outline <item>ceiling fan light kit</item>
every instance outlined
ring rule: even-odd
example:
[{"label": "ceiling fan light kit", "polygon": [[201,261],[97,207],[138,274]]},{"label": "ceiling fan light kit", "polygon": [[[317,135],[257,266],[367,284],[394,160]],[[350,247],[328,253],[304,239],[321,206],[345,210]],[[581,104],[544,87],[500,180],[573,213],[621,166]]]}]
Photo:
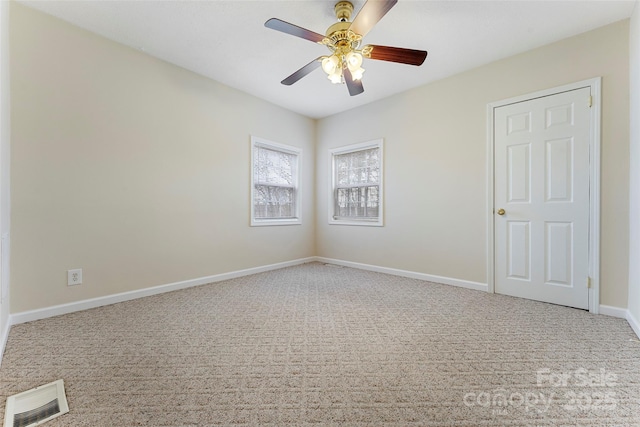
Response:
[{"label": "ceiling fan light kit", "polygon": [[351,96],[358,95],[364,91],[361,81],[365,70],[362,66],[363,58],[401,63],[418,66],[423,63],[427,55],[426,51],[375,45],[367,45],[360,49],[360,45],[363,38],[384,15],[396,4],[398,0],[370,0],[365,3],[353,21],[349,21],[354,8],[350,1],[340,1],[335,4],[334,9],[338,22],[328,28],[325,36],[303,28],[275,18],[270,19],[264,23],[266,27],[292,35],[327,46],[332,53],[327,56],[321,56],[306,65],[285,79],[281,83],[285,85],[291,85],[320,66],[333,84],[345,83]]}]

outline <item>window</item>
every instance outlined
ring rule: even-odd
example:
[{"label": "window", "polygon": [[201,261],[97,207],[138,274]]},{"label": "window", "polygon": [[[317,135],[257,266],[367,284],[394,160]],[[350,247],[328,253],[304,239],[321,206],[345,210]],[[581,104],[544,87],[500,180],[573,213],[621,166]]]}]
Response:
[{"label": "window", "polygon": [[299,148],[278,144],[254,137],[252,137],[252,174],[251,185],[251,226],[301,224],[300,213],[299,160],[302,152]]},{"label": "window", "polygon": [[383,144],[382,139],[365,143],[330,150],[331,158],[332,178],[331,199],[329,203],[330,210],[329,223],[334,224],[383,226],[383,181],[382,177],[383,169]]}]

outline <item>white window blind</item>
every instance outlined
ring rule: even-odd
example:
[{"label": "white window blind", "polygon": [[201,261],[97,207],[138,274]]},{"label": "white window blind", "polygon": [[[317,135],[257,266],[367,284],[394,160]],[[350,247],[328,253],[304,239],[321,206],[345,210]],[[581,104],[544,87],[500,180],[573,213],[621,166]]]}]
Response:
[{"label": "white window blind", "polygon": [[298,167],[300,150],[295,148],[260,140],[254,138],[252,145],[252,161],[253,165],[252,186],[252,225],[268,225],[300,223],[299,216],[299,200]]},{"label": "white window blind", "polygon": [[382,141],[374,142],[332,150],[333,174],[333,208],[330,219],[330,223],[353,223],[363,225],[382,225]]}]

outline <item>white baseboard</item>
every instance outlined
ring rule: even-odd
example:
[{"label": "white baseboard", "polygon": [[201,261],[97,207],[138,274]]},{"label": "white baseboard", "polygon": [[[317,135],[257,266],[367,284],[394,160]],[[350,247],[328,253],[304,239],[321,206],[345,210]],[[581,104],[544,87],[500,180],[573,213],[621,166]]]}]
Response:
[{"label": "white baseboard", "polygon": [[404,277],[450,285],[470,289],[484,291],[486,292],[488,288],[487,284],[459,279],[433,275],[410,271],[372,265],[321,257],[315,257],[317,261],[332,264],[355,268],[365,270],[383,273]]},{"label": "white baseboard", "polygon": [[[477,290],[484,291],[488,290],[487,284],[421,273],[384,267],[323,257],[315,257],[316,261],[321,262],[383,273],[422,280]],[[640,338],[640,322],[626,309],[618,307],[603,305],[599,305],[599,314],[619,318],[626,319],[638,337]]]},{"label": "white baseboard", "polygon": [[[295,260],[246,269],[157,286],[139,290],[131,291],[65,304],[17,313],[10,315],[8,321],[0,334],[0,362],[6,345],[10,329],[12,325],[56,316],[154,295],[250,275],[316,261],[410,278],[487,292],[488,288],[487,284],[482,283],[416,272],[347,261],[323,257],[312,256]],[[599,305],[599,314],[626,319],[636,334],[640,338],[640,322],[626,309],[611,306]]]},{"label": "white baseboard", "polygon": [[158,294],[236,278],[292,266],[315,261],[315,257],[309,257],[300,259],[257,267],[225,273],[157,286],[138,290],[125,292],[86,300],[17,313],[11,315],[9,324],[13,325],[89,309]]},{"label": "white baseboard", "polygon": [[640,322],[635,318],[631,312],[627,310],[626,317],[626,319],[633,330],[639,339],[640,339]]},{"label": "white baseboard", "polygon": [[598,314],[605,315],[618,318],[626,319],[627,313],[627,309],[622,308],[618,307],[604,305],[600,304],[602,305],[599,305],[599,310]]},{"label": "white baseboard", "polygon": [[12,326],[12,320],[10,316],[9,316],[4,326],[4,327],[0,333],[1,333],[0,338],[0,364],[1,364],[8,338],[11,326]]},{"label": "white baseboard", "polygon": [[640,340],[640,322],[632,314],[628,309],[603,305],[599,305],[599,314],[606,315],[618,318],[626,319],[632,329],[636,335]]}]

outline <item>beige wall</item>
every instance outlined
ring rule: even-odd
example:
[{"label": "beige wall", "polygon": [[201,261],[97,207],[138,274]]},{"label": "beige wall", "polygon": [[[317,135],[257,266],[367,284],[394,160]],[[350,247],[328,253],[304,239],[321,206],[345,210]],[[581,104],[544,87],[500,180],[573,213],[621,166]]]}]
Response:
[{"label": "beige wall", "polygon": [[[12,291],[11,309],[12,313],[311,256],[315,254],[314,233],[314,121],[156,59],[12,2],[11,8],[12,170]],[[303,148],[303,226],[249,227],[250,139],[252,135]],[[83,267],[84,285],[73,287],[66,286],[66,270]]]},{"label": "beige wall", "polygon": [[[318,124],[317,151],[317,251],[320,256],[407,270],[471,281],[486,283],[487,198],[486,141],[486,107],[488,103],[598,76],[603,76],[602,168],[601,304],[622,307],[627,305],[628,247],[628,177],[629,125],[628,21],[623,21],[575,37],[469,71],[348,112],[320,120]],[[382,137],[385,141],[385,228],[328,225],[327,212],[328,149]]]},{"label": "beige wall", "polygon": [[634,12],[631,19],[630,30],[630,96],[631,100],[630,123],[630,216],[629,290],[628,310],[634,318],[636,322],[640,321],[640,1],[636,1]]}]

